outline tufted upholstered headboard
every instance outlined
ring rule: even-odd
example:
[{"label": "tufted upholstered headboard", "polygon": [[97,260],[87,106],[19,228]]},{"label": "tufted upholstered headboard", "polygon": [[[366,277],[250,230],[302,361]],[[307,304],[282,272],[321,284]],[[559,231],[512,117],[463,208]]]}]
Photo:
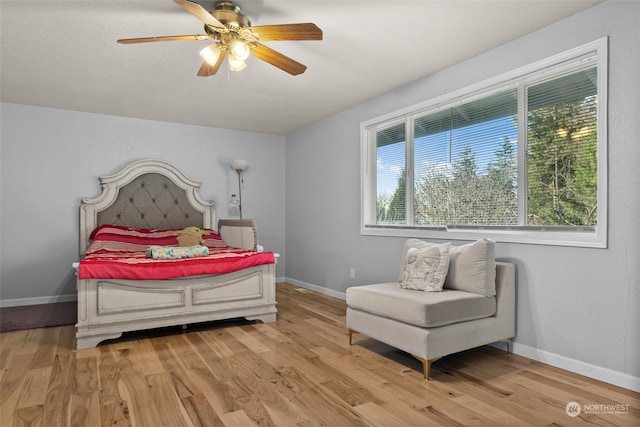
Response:
[{"label": "tufted upholstered headboard", "polygon": [[80,209],[80,254],[84,254],[90,243],[89,236],[96,227],[103,224],[114,224],[132,227],[155,228],[183,228],[189,226],[195,226],[213,229],[216,225],[214,202],[202,200],[199,194],[200,182],[193,180],[182,173],[177,167],[156,158],[133,162],[114,175],[99,177],[102,189],[101,194],[95,198],[83,198]]}]

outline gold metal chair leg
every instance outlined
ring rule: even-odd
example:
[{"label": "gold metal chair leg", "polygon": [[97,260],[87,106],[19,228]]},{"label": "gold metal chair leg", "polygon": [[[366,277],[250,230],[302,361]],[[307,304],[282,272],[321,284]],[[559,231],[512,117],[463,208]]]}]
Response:
[{"label": "gold metal chair leg", "polygon": [[352,340],[353,332],[355,332],[351,329],[349,329],[349,345],[352,345]]},{"label": "gold metal chair leg", "polygon": [[423,366],[423,371],[424,379],[426,380],[430,380],[430,372],[431,364],[440,359],[441,358],[435,358],[428,360],[416,355],[411,355],[415,358],[421,362],[422,362]]}]

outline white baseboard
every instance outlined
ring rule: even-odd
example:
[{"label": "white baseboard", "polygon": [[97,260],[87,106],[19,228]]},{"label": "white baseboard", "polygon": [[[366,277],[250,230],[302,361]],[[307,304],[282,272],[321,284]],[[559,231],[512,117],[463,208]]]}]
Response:
[{"label": "white baseboard", "polygon": [[46,304],[77,301],[77,294],[69,294],[65,295],[37,297],[24,298],[10,299],[0,300],[0,308],[13,307],[18,306],[31,305]]},{"label": "white baseboard", "polygon": [[515,354],[535,360],[555,367],[598,380],[634,391],[640,392],[640,378],[627,374],[583,362],[521,344],[513,342],[512,347]]},{"label": "white baseboard", "polygon": [[291,284],[307,289],[311,290],[343,300],[345,300],[346,296],[344,292],[340,292],[329,289],[319,286],[304,282],[294,279],[288,278],[284,278],[283,281],[287,283]]},{"label": "white baseboard", "polygon": [[[514,342],[512,342],[512,353],[581,375],[598,380],[634,391],[640,392],[640,378],[583,362]],[[332,290],[319,286],[288,278],[283,281],[308,289],[344,300],[346,299],[345,293]]]}]

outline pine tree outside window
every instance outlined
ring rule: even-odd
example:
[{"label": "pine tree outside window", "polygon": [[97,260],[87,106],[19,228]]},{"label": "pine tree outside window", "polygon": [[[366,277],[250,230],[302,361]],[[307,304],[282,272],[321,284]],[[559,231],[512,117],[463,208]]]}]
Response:
[{"label": "pine tree outside window", "polygon": [[464,239],[490,237],[499,241],[599,247],[606,246],[606,38],[481,84],[362,124],[362,234]]}]

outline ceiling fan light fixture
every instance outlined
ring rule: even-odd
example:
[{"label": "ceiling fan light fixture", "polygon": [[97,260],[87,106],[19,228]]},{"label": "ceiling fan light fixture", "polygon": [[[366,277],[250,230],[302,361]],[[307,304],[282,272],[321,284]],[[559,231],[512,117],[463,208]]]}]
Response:
[{"label": "ceiling fan light fixture", "polygon": [[246,68],[246,62],[243,60],[237,60],[230,56],[229,59],[229,69],[232,71],[240,71]]},{"label": "ceiling fan light fixture", "polygon": [[219,58],[220,54],[220,49],[217,43],[208,46],[201,50],[199,54],[205,62],[214,67]]},{"label": "ceiling fan light fixture", "polygon": [[213,40],[217,42],[200,50],[200,55],[204,61],[196,74],[203,77],[215,75],[228,55],[230,70],[239,71],[246,67],[245,61],[249,56],[253,56],[292,75],[303,74],[307,67],[300,63],[263,44],[264,41],[283,41],[322,40],[323,36],[322,30],[312,23],[299,23],[289,24],[252,26],[251,21],[241,11],[240,7],[232,1],[227,0],[217,1],[214,11],[209,11],[196,1],[192,0],[173,0],[177,4],[204,24],[204,34],[146,37],[142,37],[116,40],[118,43],[127,44],[171,41],[180,40]]}]

